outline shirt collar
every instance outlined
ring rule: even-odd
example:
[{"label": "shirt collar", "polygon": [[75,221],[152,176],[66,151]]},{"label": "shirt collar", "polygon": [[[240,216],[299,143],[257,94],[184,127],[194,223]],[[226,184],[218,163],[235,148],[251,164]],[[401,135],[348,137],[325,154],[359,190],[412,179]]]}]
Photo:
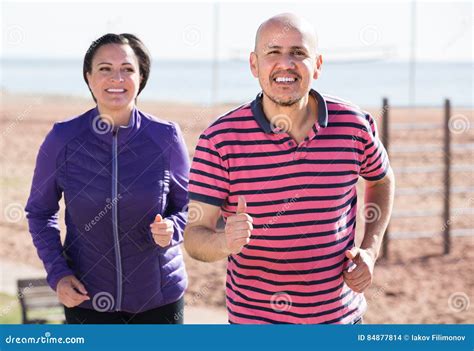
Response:
[{"label": "shirt collar", "polygon": [[[251,108],[253,115],[260,126],[266,133],[275,133],[269,121],[266,117],[263,111],[263,107],[262,102],[263,94],[261,91],[251,103]],[[328,113],[326,101],[322,95],[313,89],[311,89],[309,93],[315,98],[318,103],[318,115],[317,124],[316,128],[321,127],[325,128],[328,123]]]}]

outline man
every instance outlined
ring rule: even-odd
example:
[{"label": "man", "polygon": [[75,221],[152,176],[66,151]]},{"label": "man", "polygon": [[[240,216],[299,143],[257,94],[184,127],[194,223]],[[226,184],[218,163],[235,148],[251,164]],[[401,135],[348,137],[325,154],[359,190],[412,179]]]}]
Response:
[{"label": "man", "polygon": [[[377,136],[375,123],[372,117],[351,104],[335,98],[323,96],[311,89],[312,82],[321,75],[322,57],[317,53],[316,34],[309,23],[291,14],[282,14],[269,19],[260,26],[257,33],[254,52],[249,56],[252,74],[258,79],[263,92],[253,101],[219,118],[200,137],[190,174],[190,208],[197,207],[202,216],[188,225],[185,231],[185,247],[191,256],[202,261],[211,262],[228,258],[226,291],[229,323],[359,323],[367,307],[362,292],[371,284],[374,266],[391,212],[394,189],[394,177],[385,151]],[[359,175],[366,179],[366,203],[377,216],[366,223],[364,237],[360,247],[354,247],[357,196],[356,185]],[[216,223],[221,213],[225,219],[225,231],[216,231]]]}]

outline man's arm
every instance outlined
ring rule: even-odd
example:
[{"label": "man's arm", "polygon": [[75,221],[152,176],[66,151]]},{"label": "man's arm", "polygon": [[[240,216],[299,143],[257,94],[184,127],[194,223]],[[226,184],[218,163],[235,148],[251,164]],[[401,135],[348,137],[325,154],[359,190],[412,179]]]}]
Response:
[{"label": "man's arm", "polygon": [[362,292],[371,285],[373,277],[373,273],[375,262],[378,257],[384,234],[390,220],[394,197],[395,183],[395,178],[391,167],[384,178],[376,181],[366,181],[365,195],[364,214],[366,218],[364,236],[360,248],[355,247],[350,250],[346,251],[346,256],[356,264],[354,270],[351,267],[343,272],[344,279],[347,285],[353,290],[357,292]]},{"label": "man's arm", "polygon": [[220,208],[216,206],[191,200],[189,204],[189,208],[198,208],[200,213],[202,213],[202,217],[192,222],[188,222],[184,232],[184,242],[185,248],[189,255],[195,259],[206,262],[212,262],[220,260],[228,256],[226,249],[225,238],[223,232],[217,232],[216,226],[220,213]]},{"label": "man's arm", "polygon": [[196,201],[191,201],[188,208],[199,208],[199,213],[203,213],[201,218],[188,224],[185,230],[184,237],[185,248],[191,257],[204,262],[214,262],[225,258],[231,254],[236,254],[240,252],[243,246],[249,242],[252,229],[252,219],[246,212],[246,205],[245,198],[241,196],[238,201],[237,213],[227,218],[225,229],[224,231],[216,231],[216,224],[220,214],[220,209],[219,207]]},{"label": "man's arm", "polygon": [[377,181],[366,181],[365,184],[365,204],[364,204],[366,211],[369,215],[373,214],[375,218],[366,219],[365,224],[364,237],[360,247],[361,249],[365,249],[372,257],[375,261],[378,257],[384,234],[390,220],[394,198],[395,186],[395,179],[392,168],[390,168],[385,177]]}]

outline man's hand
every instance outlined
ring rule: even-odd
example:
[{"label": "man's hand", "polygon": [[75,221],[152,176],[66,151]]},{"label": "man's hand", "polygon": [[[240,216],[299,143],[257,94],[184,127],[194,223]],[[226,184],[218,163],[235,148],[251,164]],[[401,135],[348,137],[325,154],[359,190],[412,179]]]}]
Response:
[{"label": "man's hand", "polygon": [[71,308],[79,305],[85,301],[90,299],[86,290],[83,284],[73,275],[69,275],[62,278],[58,283],[56,289],[57,294],[59,301],[67,307]]},{"label": "man's hand", "polygon": [[346,284],[354,291],[360,293],[362,292],[371,285],[373,277],[373,272],[375,263],[375,259],[370,255],[369,251],[355,247],[352,248],[352,249],[345,252],[346,257],[350,259],[356,266],[352,270],[352,267],[343,271],[343,277]]},{"label": "man's hand", "polygon": [[237,254],[242,250],[243,246],[250,242],[251,231],[253,230],[253,218],[246,213],[247,207],[245,199],[243,196],[239,196],[238,201],[237,210],[236,214],[228,217],[226,223],[225,229],[226,247],[230,254]]},{"label": "man's hand", "polygon": [[160,214],[156,215],[155,220],[150,226],[153,237],[156,244],[162,247],[168,246],[171,242],[174,231],[174,226],[172,221],[167,219],[163,219]]}]

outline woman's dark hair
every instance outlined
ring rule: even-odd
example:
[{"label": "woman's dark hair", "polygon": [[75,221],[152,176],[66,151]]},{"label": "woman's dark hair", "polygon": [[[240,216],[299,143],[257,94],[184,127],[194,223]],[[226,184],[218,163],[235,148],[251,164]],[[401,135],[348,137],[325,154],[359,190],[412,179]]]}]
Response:
[{"label": "woman's dark hair", "polygon": [[[92,71],[92,61],[98,49],[103,45],[112,44],[127,45],[131,47],[137,57],[139,65],[139,73],[142,77],[137,95],[137,97],[146,85],[150,73],[151,59],[148,50],[138,37],[132,34],[127,33],[117,34],[108,33],[93,41],[85,55],[83,65],[83,77],[90,90],[89,84],[86,75]],[[96,100],[91,90],[91,93],[95,102]]]}]

